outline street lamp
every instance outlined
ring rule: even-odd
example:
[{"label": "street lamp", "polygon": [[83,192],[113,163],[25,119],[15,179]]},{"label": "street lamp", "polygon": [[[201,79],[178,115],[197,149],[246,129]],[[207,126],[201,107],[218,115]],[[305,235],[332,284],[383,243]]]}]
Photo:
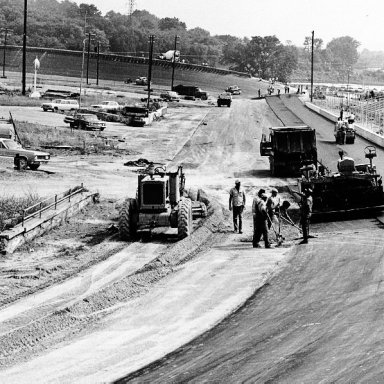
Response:
[{"label": "street lamp", "polygon": [[171,87],[171,91],[173,91],[174,83],[175,66],[176,64],[176,58],[177,42],[179,38],[180,40],[180,36],[176,35],[175,37],[174,46],[173,60],[172,65],[172,74]]},{"label": "street lamp", "polygon": [[7,40],[8,32],[11,30],[8,28],[2,28],[1,31],[4,31],[4,43],[3,60],[3,73],[1,77],[2,78],[8,78],[5,76],[5,72],[6,54]]}]

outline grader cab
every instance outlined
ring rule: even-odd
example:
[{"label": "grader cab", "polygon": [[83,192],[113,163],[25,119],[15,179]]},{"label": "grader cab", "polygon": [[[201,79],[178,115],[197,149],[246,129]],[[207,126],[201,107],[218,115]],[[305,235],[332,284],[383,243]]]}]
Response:
[{"label": "grader cab", "polygon": [[200,212],[200,216],[206,216],[206,208],[204,203],[198,202],[194,202],[189,198],[185,196],[185,177],[181,165],[175,172],[168,172],[164,166],[155,167],[152,163],[143,173],[138,175],[138,185],[136,198],[128,198],[124,203],[120,212],[119,227],[120,237],[124,240],[130,240],[136,236],[138,230],[150,230],[157,227],[166,227],[177,228],[178,238],[182,239],[190,235],[192,231],[192,221]]}]

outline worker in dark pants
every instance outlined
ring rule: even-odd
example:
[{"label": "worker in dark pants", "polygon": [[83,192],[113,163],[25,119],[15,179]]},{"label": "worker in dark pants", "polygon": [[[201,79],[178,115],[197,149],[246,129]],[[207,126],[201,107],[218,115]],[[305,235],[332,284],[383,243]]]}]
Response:
[{"label": "worker in dark pants", "polygon": [[266,190],[261,188],[258,192],[256,196],[254,197],[252,205],[253,223],[253,247],[255,248],[259,247],[258,242],[256,239],[258,231],[258,223],[257,218],[258,208],[258,204],[261,198],[262,194],[264,194]]},{"label": "worker in dark pants", "polygon": [[256,232],[254,236],[253,243],[255,248],[260,247],[259,242],[262,235],[265,244],[265,248],[272,248],[269,242],[268,233],[268,217],[266,203],[267,199],[267,195],[263,193],[257,205],[256,224]]},{"label": "worker in dark pants", "polygon": [[310,220],[312,213],[313,201],[312,194],[312,190],[308,188],[303,192],[305,193],[299,195],[301,195],[300,213],[300,222],[302,229],[303,237],[303,241],[300,243],[304,244],[308,243],[309,231]]},{"label": "worker in dark pants", "polygon": [[[245,192],[241,189],[241,185],[240,180],[237,179],[235,182],[235,187],[230,190],[229,205],[229,210],[233,210],[233,215],[234,233],[238,230],[241,235],[242,233],[242,215],[246,202]],[[237,224],[237,219],[239,220],[239,224]]]}]

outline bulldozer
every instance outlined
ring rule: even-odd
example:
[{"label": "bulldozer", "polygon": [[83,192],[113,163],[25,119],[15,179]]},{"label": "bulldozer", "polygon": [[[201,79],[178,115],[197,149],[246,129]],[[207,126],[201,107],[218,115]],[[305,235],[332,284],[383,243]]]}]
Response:
[{"label": "bulldozer", "polygon": [[313,202],[313,210],[312,217],[318,220],[330,214],[352,214],[382,210],[384,207],[384,198],[382,178],[376,171],[376,167],[373,163],[373,159],[377,156],[375,146],[368,146],[364,148],[365,157],[370,162],[362,164],[356,164],[352,158],[343,156],[343,151],[339,152],[340,158],[337,165],[338,171],[333,173],[326,169],[322,164],[315,170],[312,166],[302,167],[303,175],[298,181],[299,193],[309,188],[312,192]]},{"label": "bulldozer", "polygon": [[191,234],[193,227],[193,219],[199,217],[205,217],[207,214],[207,209],[205,203],[198,201],[193,201],[188,197],[186,197],[185,184],[185,177],[182,166],[178,166],[177,171],[171,172],[166,170],[165,166],[156,166],[152,163],[138,175],[138,185],[136,198],[130,198],[126,199],[120,211],[119,224],[119,229],[120,237],[124,240],[131,240],[135,238],[138,231],[147,230],[151,230],[157,227],[166,227],[177,228],[177,234],[179,239],[183,239]]}]

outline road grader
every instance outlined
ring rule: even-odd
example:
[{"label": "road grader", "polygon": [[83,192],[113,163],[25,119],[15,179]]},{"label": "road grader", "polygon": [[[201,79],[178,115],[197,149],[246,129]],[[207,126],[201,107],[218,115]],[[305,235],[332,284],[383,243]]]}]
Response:
[{"label": "road grader", "polygon": [[134,239],[139,231],[153,229],[157,227],[166,227],[177,228],[178,239],[183,239],[191,234],[193,227],[193,219],[199,217],[205,217],[207,213],[206,205],[202,202],[194,200],[186,196],[185,185],[185,177],[182,166],[178,166],[177,171],[171,172],[166,170],[164,166],[156,166],[152,163],[138,175],[138,185],[136,198],[130,198],[126,199],[120,211],[119,226],[120,237],[124,240],[130,240]]},{"label": "road grader", "polygon": [[339,215],[345,213],[351,213],[375,211],[380,210],[384,208],[384,198],[382,178],[377,172],[373,160],[377,155],[375,146],[368,146],[364,149],[365,157],[370,163],[360,164],[356,164],[352,158],[343,156],[343,151],[339,151],[340,157],[337,166],[338,172],[332,173],[326,169],[322,164],[315,170],[310,166],[303,167],[303,176],[298,181],[299,193],[307,189],[312,190],[313,204],[313,217],[319,219],[333,213]]}]

